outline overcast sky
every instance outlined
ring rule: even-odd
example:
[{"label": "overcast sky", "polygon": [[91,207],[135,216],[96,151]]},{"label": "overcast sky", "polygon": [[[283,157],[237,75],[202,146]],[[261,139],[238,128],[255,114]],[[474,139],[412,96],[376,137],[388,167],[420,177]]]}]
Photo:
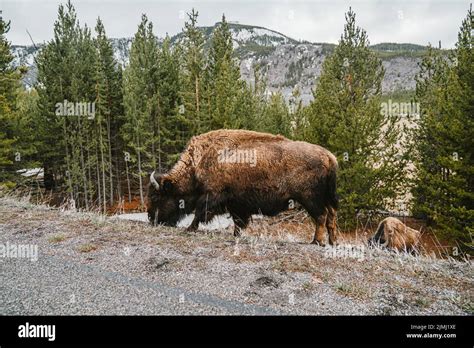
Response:
[{"label": "overcast sky", "polygon": [[[350,6],[356,11],[358,25],[367,31],[371,43],[390,42],[406,42],[426,45],[428,43],[437,44],[440,39],[444,48],[454,47],[458,30],[469,9],[470,0],[417,0],[413,1],[373,0],[346,1],[334,0],[277,1],[273,0],[183,0],[179,1],[151,0],[128,1],[124,0],[74,0],[74,5],[81,23],[94,28],[97,16],[102,18],[109,37],[130,37],[134,35],[142,13],[146,13],[153,22],[156,34],[163,37],[166,33],[173,35],[182,30],[186,14],[193,7],[199,11],[199,25],[207,26],[212,25],[225,13],[228,21],[237,21],[242,24],[248,24],[261,26],[278,31],[290,37],[315,42],[326,42],[337,43],[344,26],[344,14]],[[0,0],[0,7],[4,19],[11,20],[11,30],[6,37],[14,44],[31,44],[27,29],[36,43],[51,40],[53,33],[53,24],[57,15],[58,4],[66,1],[48,0]]]}]

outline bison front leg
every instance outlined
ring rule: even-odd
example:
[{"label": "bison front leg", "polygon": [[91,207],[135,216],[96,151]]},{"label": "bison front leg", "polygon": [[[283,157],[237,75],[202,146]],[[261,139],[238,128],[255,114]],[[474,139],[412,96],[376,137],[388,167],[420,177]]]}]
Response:
[{"label": "bison front leg", "polygon": [[186,230],[190,232],[196,231],[198,229],[199,225],[199,223],[207,223],[213,219],[215,215],[214,213],[208,211],[206,217],[206,214],[198,214],[196,213],[194,218],[191,224],[187,228]]},{"label": "bison front leg", "polygon": [[200,222],[201,222],[197,216],[196,214],[192,222],[186,229],[186,231],[191,232],[192,232],[196,231],[198,227]]},{"label": "bison front leg", "polygon": [[202,197],[198,200],[196,204],[195,215],[193,220],[191,224],[187,229],[187,231],[197,231],[200,222],[206,223],[210,221],[214,218],[215,214],[211,210],[211,201],[207,195]]},{"label": "bison front leg", "polygon": [[242,214],[236,215],[235,213],[231,213],[234,223],[234,237],[238,237],[241,235],[241,231],[246,228],[249,222],[250,216],[246,214]]}]

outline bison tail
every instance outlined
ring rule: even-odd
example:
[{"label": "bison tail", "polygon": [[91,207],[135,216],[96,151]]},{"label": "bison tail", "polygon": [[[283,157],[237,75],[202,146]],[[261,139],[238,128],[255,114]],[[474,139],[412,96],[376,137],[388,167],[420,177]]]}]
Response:
[{"label": "bison tail", "polygon": [[337,179],[336,170],[332,170],[328,176],[327,184],[328,194],[328,203],[334,210],[338,210],[339,201],[337,193]]}]

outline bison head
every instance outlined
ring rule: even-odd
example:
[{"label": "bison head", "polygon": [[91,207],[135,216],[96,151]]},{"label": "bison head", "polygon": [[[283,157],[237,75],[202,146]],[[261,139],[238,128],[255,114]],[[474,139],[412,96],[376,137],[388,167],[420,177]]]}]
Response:
[{"label": "bison head", "polygon": [[155,172],[152,172],[150,176],[150,182],[148,186],[147,208],[148,218],[151,224],[154,225],[160,224],[170,226],[176,226],[176,225],[180,218],[184,213],[183,209],[180,209],[180,200],[175,186],[171,179],[165,175],[157,175],[155,178]]},{"label": "bison head", "polygon": [[373,247],[377,246],[386,247],[388,243],[387,239],[386,241],[384,230],[385,225],[382,221],[382,223],[380,223],[376,232],[368,241],[368,245],[369,247]]},{"label": "bison head", "polygon": [[381,237],[372,236],[374,237],[369,238],[367,242],[368,246],[371,247],[375,247],[377,246],[384,247],[386,246],[388,242],[385,240],[384,236],[379,236]]}]

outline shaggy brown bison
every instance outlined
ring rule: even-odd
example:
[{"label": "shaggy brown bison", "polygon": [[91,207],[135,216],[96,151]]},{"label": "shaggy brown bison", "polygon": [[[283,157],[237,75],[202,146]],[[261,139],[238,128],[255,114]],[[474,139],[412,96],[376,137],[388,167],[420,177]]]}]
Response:
[{"label": "shaggy brown bison", "polygon": [[389,217],[380,222],[376,232],[373,237],[369,239],[369,245],[379,245],[386,248],[401,251],[415,252],[419,244],[421,236],[420,232],[407,226],[399,220],[393,217]]},{"label": "shaggy brown bison", "polygon": [[328,232],[330,245],[335,243],[335,223],[337,206],[336,181],[337,159],[332,153],[320,146],[298,141],[291,141],[282,136],[243,130],[216,130],[192,138],[175,166],[167,174],[151,174],[147,198],[147,208],[149,221],[153,224],[175,225],[184,214],[195,212],[195,217],[188,229],[193,230],[197,229],[200,222],[209,222],[216,214],[229,213],[235,223],[234,235],[238,236],[241,230],[247,226],[252,214],[259,214],[273,216],[288,208],[291,203],[298,202],[307,210],[316,223],[316,231],[312,242],[324,245],[326,237],[325,226]]}]

